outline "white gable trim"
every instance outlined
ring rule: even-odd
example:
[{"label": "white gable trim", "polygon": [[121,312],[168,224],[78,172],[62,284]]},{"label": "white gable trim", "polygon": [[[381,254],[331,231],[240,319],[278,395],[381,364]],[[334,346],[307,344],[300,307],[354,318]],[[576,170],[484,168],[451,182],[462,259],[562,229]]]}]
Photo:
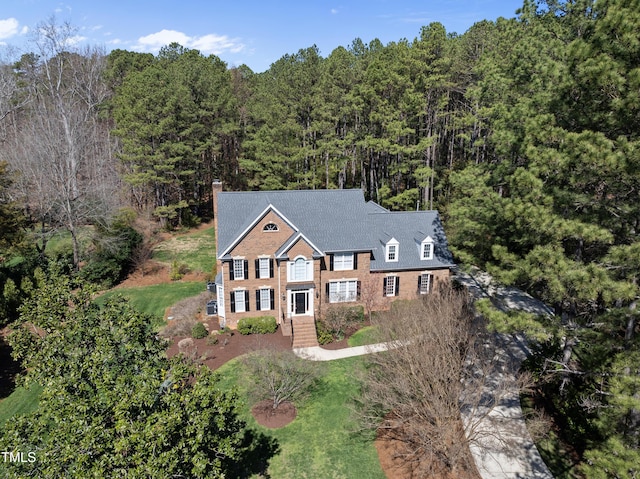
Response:
[{"label": "white gable trim", "polygon": [[283,257],[289,250],[299,239],[303,239],[309,246],[323,256],[325,254],[305,236],[302,232],[298,231],[285,245],[280,253],[275,257],[279,259]]},{"label": "white gable trim", "polygon": [[[427,236],[420,244],[420,248],[419,252],[420,260],[432,260],[434,256],[434,252],[435,244],[434,240],[429,236]],[[427,258],[424,256],[425,246],[426,245],[430,245],[430,247]]]},{"label": "white gable trim", "polygon": [[270,203],[255,219],[254,221],[249,224],[245,230],[232,241],[229,246],[217,255],[218,259],[222,258],[224,256],[230,252],[256,225],[260,221],[264,218],[269,211],[272,211],[276,214],[288,225],[295,231],[297,232],[298,228],[284,215],[276,208]]},{"label": "white gable trim", "polygon": [[[385,246],[385,262],[398,262],[399,254],[399,242],[393,237],[389,240],[388,240]],[[393,251],[393,255],[390,259],[391,247],[396,247]]]}]

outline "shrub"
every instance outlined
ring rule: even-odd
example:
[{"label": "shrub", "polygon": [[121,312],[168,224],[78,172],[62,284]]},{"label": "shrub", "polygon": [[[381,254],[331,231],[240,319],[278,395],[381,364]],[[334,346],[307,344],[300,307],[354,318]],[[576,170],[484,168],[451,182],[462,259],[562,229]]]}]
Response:
[{"label": "shrub", "polygon": [[170,272],[169,274],[171,281],[177,281],[181,280],[184,276],[186,274],[190,271],[188,265],[182,263],[178,263],[178,260],[173,260],[171,264]]},{"label": "shrub", "polygon": [[361,323],[364,322],[364,310],[362,306],[347,306],[337,305],[329,308],[326,312],[323,321],[327,331],[337,339],[341,339],[357,330]]},{"label": "shrub", "polygon": [[159,334],[165,338],[169,338],[184,337],[189,335],[192,329],[196,325],[196,320],[192,319],[186,319],[179,321],[174,321],[169,324],[162,329]]},{"label": "shrub", "polygon": [[87,263],[80,271],[81,278],[89,282],[106,287],[110,287],[122,281],[131,270],[133,263],[133,252],[143,241],[142,235],[130,226],[115,225],[110,228],[97,228],[97,236],[93,239],[94,251]]},{"label": "shrub", "polygon": [[203,291],[203,292],[195,296],[182,299],[173,305],[170,309],[169,316],[172,316],[174,320],[179,321],[190,319],[191,320],[197,319],[199,314],[205,310],[207,302],[214,297],[209,291]]},{"label": "shrub", "polygon": [[270,349],[254,351],[243,357],[242,362],[246,366],[248,387],[251,396],[256,400],[271,400],[273,410],[277,408],[283,401],[294,401],[302,399],[315,384],[321,372],[321,367],[317,363],[299,358],[291,351],[278,351]]},{"label": "shrub", "polygon": [[274,333],[277,329],[277,325],[275,317],[271,316],[260,316],[262,317],[244,318],[238,321],[238,330],[242,335],[255,334],[263,334]]},{"label": "shrub", "polygon": [[200,339],[205,337],[209,334],[206,328],[203,323],[198,322],[192,327],[191,332],[191,336],[195,339]]},{"label": "shrub", "polygon": [[214,335],[209,336],[206,341],[207,345],[213,346],[214,345],[218,344],[219,340],[218,335],[216,334],[212,334]]},{"label": "shrub", "polygon": [[320,345],[324,345],[330,343],[334,340],[332,333],[328,330],[326,326],[321,320],[316,323],[316,328],[317,338]]}]

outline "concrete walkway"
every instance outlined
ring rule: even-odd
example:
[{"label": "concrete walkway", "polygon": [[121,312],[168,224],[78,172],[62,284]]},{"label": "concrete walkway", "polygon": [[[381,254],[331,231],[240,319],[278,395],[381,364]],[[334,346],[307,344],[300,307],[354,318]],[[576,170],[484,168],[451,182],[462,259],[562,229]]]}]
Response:
[{"label": "concrete walkway", "polygon": [[[463,420],[467,423],[475,420],[476,441],[469,447],[482,479],[554,479],[540,455],[528,432],[519,400],[519,391],[515,385],[501,400],[497,405],[491,404],[469,413],[463,413]],[[479,271],[468,273],[456,272],[456,278],[477,299],[491,297],[502,310],[517,309],[544,315],[552,314],[550,308],[520,290],[495,286],[490,276]],[[518,373],[522,362],[529,354],[529,350],[523,338],[506,335],[496,335],[501,355],[498,359],[500,364],[498,376],[491,379],[486,387],[506,381],[513,382],[512,378]],[[300,357],[316,361],[327,361],[384,351],[397,347],[396,343],[380,343],[378,344],[331,350],[315,347],[294,349],[294,353]]]},{"label": "concrete walkway", "polygon": [[394,345],[387,343],[377,343],[379,344],[342,348],[343,349],[330,350],[319,347],[298,348],[294,349],[294,353],[298,356],[305,359],[316,361],[327,361],[352,357],[389,350],[389,349],[393,349]]}]

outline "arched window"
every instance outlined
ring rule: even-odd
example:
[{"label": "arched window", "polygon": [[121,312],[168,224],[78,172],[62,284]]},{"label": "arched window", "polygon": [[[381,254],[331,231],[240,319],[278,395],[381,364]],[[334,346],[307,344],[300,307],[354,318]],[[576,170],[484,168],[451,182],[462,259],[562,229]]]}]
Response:
[{"label": "arched window", "polygon": [[306,266],[307,262],[304,258],[300,257],[295,260],[294,265],[294,278],[300,280],[304,280],[306,277]]},{"label": "arched window", "polygon": [[313,260],[308,260],[302,256],[298,256],[292,261],[288,262],[288,281],[313,281]]},{"label": "arched window", "polygon": [[263,227],[263,231],[267,232],[278,231],[278,226],[274,223],[268,223]]}]

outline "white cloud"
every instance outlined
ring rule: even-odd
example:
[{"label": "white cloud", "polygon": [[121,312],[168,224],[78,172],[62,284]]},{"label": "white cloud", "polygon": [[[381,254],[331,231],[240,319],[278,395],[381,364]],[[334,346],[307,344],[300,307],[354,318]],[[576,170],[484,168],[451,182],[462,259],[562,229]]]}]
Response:
[{"label": "white cloud", "polygon": [[70,37],[67,39],[67,44],[70,45],[77,45],[87,40],[87,37],[79,35],[75,35]]},{"label": "white cloud", "polygon": [[[0,20],[0,39],[10,38],[10,37],[14,36],[19,33],[19,22],[14,18],[4,19]],[[21,30],[24,31],[24,28]]]},{"label": "white cloud", "polygon": [[334,8],[333,8],[330,10],[331,14],[335,14],[334,15],[338,13],[338,9]]},{"label": "white cloud", "polygon": [[211,54],[218,55],[227,51],[237,53],[244,50],[245,46],[237,39],[232,39],[225,35],[209,34],[202,36],[191,37],[182,32],[164,29],[160,31],[140,38],[133,49],[142,51],[157,52],[163,47],[171,43],[175,42],[186,48],[198,49],[202,54]]}]

